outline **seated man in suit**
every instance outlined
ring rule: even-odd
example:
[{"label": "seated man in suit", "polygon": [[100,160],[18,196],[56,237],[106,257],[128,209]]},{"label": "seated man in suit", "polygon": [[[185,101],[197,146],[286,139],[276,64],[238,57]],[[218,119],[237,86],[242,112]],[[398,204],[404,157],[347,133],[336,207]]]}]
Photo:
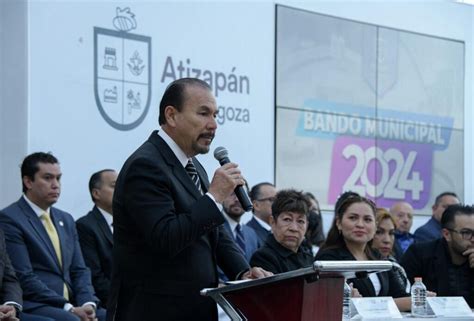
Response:
[{"label": "seated man in suit", "polygon": [[91,282],[90,272],[84,263],[79,244],[73,216],[52,206],[58,200],[60,193],[60,180],[62,175],[58,161],[52,154],[39,152],[27,156],[22,163],[21,172],[24,194],[18,201],[0,211],[0,227],[4,229],[7,249],[23,290],[24,310],[31,313],[49,317],[57,321],[91,321],[98,317],[100,321],[105,319],[105,309],[96,309],[99,300],[95,297]]},{"label": "seated man in suit", "polygon": [[432,217],[425,224],[421,226],[415,231],[414,236],[416,242],[426,242],[438,239],[442,237],[441,230],[442,232],[441,222],[443,213],[449,205],[459,204],[459,198],[455,193],[451,192],[443,192],[436,197],[435,202],[432,207]]},{"label": "seated man in suit", "polygon": [[241,217],[245,212],[234,192],[223,201],[223,213],[226,220],[224,226],[229,234],[235,241],[247,260],[249,262],[252,255],[258,248],[260,246],[257,235],[253,229],[245,225],[240,223]]},{"label": "seated man in suit", "polygon": [[394,203],[390,209],[390,214],[394,217],[396,224],[394,250],[395,257],[398,261],[404,252],[408,249],[409,246],[415,242],[415,236],[410,232],[413,222],[413,207],[408,203],[404,201],[400,201],[395,203]]},{"label": "seated man in suit", "polygon": [[253,205],[253,218],[246,224],[250,227],[254,229],[259,239],[259,244],[262,245],[265,243],[267,237],[271,231],[270,222],[270,218],[272,214],[272,204],[275,199],[276,190],[273,184],[267,182],[263,182],[253,186],[249,194],[251,200]]},{"label": "seated man in suit", "polygon": [[20,316],[22,321],[53,321],[53,319],[21,313],[22,305],[22,291],[6,250],[4,235],[3,231],[0,228],[0,302],[4,302],[0,306],[0,321],[18,321]]},{"label": "seated man in suit", "polygon": [[113,232],[112,200],[117,174],[114,170],[106,169],[95,173],[91,177],[89,183],[89,189],[92,200],[95,205],[91,211],[85,216],[76,221],[76,225],[79,237],[79,240],[86,265],[90,268],[92,276],[92,281],[96,294],[103,304],[106,304],[110,285],[112,260]]},{"label": "seated man in suit", "polygon": [[401,259],[400,263],[404,268],[409,279],[412,283],[415,277],[422,277],[427,290],[436,292],[438,296],[463,296],[472,309],[474,306],[474,207],[460,204],[455,204],[447,207],[441,217],[442,237],[429,242],[418,242],[409,247]]}]

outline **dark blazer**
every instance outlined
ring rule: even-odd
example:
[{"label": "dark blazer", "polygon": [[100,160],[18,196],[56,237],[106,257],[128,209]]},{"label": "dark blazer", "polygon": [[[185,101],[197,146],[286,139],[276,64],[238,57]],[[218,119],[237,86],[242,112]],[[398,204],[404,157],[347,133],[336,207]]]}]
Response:
[{"label": "dark blazer", "polygon": [[425,223],[425,224],[421,226],[415,231],[414,236],[416,242],[427,242],[432,241],[438,239],[442,237],[441,230],[441,224],[437,220],[432,217]]},{"label": "dark blazer", "polygon": [[[398,276],[392,271],[383,272],[376,273],[381,285],[381,289],[378,295],[376,295],[375,290],[372,283],[368,277],[349,279],[348,283],[352,282],[354,288],[357,288],[360,294],[364,297],[387,296],[391,296],[395,298],[408,296],[408,294],[403,286],[399,281]],[[320,249],[316,256],[316,260],[324,261],[325,260],[341,261],[350,260],[357,260],[346,247],[342,248]],[[378,253],[374,253],[374,256],[379,257]]]},{"label": "dark blazer", "polygon": [[301,245],[297,253],[296,253],[286,248],[276,241],[272,233],[267,238],[266,243],[254,253],[250,261],[251,265],[260,267],[275,274],[286,272],[302,268],[311,266],[314,259],[311,252],[307,252]]},{"label": "dark blazer", "polygon": [[62,269],[49,237],[40,219],[22,196],[18,201],[0,211],[0,226],[5,232],[7,249],[23,290],[24,310],[28,311],[30,309],[45,305],[62,308],[67,302],[63,295],[63,286],[65,282],[69,290],[70,302],[73,306],[81,305],[87,302],[98,302],[91,284],[90,270],[85,266],[80,247],[73,217],[69,214],[54,207],[50,207],[50,215],[59,237],[62,257]]},{"label": "dark blazer", "polygon": [[259,222],[253,217],[252,218],[246,225],[254,229],[258,237],[260,246],[261,246],[264,244],[266,240],[268,235],[271,234],[270,231],[267,230],[261,226]]},{"label": "dark blazer", "polygon": [[83,255],[86,265],[90,268],[92,276],[92,284],[97,295],[103,304],[107,303],[108,294],[110,286],[112,263],[112,259],[113,237],[111,229],[98,208],[95,205],[94,208],[85,216],[76,221],[76,226]]},{"label": "dark blazer", "polygon": [[12,301],[21,305],[23,304],[22,297],[22,291],[18,280],[15,274],[14,270],[7,252],[3,230],[0,229],[0,305],[8,301]]},{"label": "dark blazer", "polygon": [[[259,248],[259,241],[257,236],[254,230],[244,224],[242,226],[241,224],[242,231],[245,241],[245,257],[248,263],[250,259],[255,251]],[[230,237],[234,239],[234,235],[232,231],[231,230],[229,223],[226,221],[224,224],[225,229],[229,233]]]},{"label": "dark blazer", "polygon": [[[416,243],[410,246],[402,257],[400,263],[404,268],[407,274],[408,279],[413,283],[415,277],[422,277],[422,280],[428,290],[436,292],[438,296],[459,296],[460,294],[455,293],[449,282],[449,264],[451,264],[451,260],[446,241],[444,237],[430,242]],[[469,269],[471,277],[471,286],[470,297],[464,297],[471,307],[474,308],[474,269]]]},{"label": "dark blazer", "polygon": [[[218,286],[217,264],[219,265],[230,279],[235,279],[240,272],[248,269],[248,264],[234,242],[223,229],[224,217],[208,195],[201,195],[189,176],[170,148],[155,130],[146,142],[128,158],[119,174],[115,187],[113,204],[114,222],[113,275],[109,299],[108,320],[123,321],[156,321],[158,316],[161,320],[217,320],[217,307],[211,298],[200,296],[200,289]],[[202,166],[197,160],[193,159],[205,193],[209,184],[207,176]]]}]

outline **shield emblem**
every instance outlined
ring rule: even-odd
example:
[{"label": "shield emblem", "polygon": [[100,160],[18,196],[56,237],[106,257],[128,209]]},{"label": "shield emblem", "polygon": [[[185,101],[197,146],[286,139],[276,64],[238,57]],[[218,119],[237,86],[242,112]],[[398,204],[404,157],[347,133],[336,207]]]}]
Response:
[{"label": "shield emblem", "polygon": [[96,104],[102,116],[108,124],[117,129],[124,131],[134,129],[144,120],[148,112],[151,99],[151,37],[96,27],[94,27],[94,87]]}]

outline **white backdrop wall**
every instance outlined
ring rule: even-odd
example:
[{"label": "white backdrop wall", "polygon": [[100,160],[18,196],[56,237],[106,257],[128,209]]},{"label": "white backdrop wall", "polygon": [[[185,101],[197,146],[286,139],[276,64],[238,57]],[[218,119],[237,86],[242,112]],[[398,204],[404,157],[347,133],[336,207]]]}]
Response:
[{"label": "white backdrop wall", "polygon": [[[274,1],[211,2],[127,1],[22,1],[2,0],[0,7],[1,54],[0,93],[1,100],[0,177],[0,207],[4,207],[19,197],[21,189],[18,165],[26,154],[37,151],[52,151],[60,160],[63,173],[63,190],[58,206],[68,211],[77,218],[85,214],[92,206],[87,189],[87,182],[92,172],[104,168],[119,169],[127,156],[144,141],[152,130],[157,128],[158,104],[165,86],[172,80],[169,62],[173,62],[175,75],[178,75],[178,65],[211,72],[213,76],[224,74],[228,85],[232,75],[248,79],[249,87],[237,92],[228,89],[217,91],[217,100],[221,110],[228,118],[222,119],[213,148],[226,145],[232,159],[239,163],[250,184],[274,180]],[[141,124],[132,130],[124,131],[115,129],[106,122],[99,112],[94,95],[94,27],[115,30],[113,23],[117,8],[129,7],[135,16],[137,27],[128,33],[151,37],[151,97],[149,110]],[[473,131],[470,122],[472,118],[473,23],[474,13],[472,7],[445,1],[428,2],[386,1],[313,1],[309,2],[279,1],[278,3],[322,13],[369,23],[464,41],[466,50],[465,67],[465,186],[466,202],[472,202],[473,157],[472,152]],[[211,176],[217,165],[211,154],[200,157]],[[14,56],[17,64],[8,63]],[[149,57],[142,57],[146,66]],[[327,219],[325,224],[326,230],[331,220]],[[14,88],[6,85],[15,82]]]}]

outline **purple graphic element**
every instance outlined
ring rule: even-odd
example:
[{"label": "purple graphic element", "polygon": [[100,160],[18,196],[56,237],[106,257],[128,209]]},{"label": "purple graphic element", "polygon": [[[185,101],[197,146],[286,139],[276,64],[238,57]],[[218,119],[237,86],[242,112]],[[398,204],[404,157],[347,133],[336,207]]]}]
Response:
[{"label": "purple graphic element", "polygon": [[[414,209],[424,208],[427,204],[431,190],[433,150],[432,145],[400,142],[359,138],[348,136],[340,136],[335,141],[333,147],[331,173],[328,202],[333,205],[340,194],[346,190],[350,189],[374,200],[379,207],[391,207],[396,201],[404,200],[410,203]],[[367,192],[369,185],[380,185],[377,189]],[[373,153],[366,154],[370,148]],[[347,158],[343,155],[345,149]],[[398,173],[398,178],[392,176]],[[378,151],[375,158],[375,153],[374,149]],[[414,160],[411,165],[409,159]],[[395,195],[392,193],[395,188]],[[349,183],[352,179],[353,183]]]}]

